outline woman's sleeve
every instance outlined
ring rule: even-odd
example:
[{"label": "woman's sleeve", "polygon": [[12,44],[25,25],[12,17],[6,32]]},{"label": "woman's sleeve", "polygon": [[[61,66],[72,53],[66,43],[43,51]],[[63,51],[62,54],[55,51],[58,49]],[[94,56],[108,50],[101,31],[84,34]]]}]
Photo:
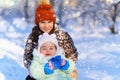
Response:
[{"label": "woman's sleeve", "polygon": [[65,31],[65,35],[64,46],[63,47],[65,51],[65,56],[70,59],[71,59],[76,62],[78,57],[78,53],[73,41],[70,35],[66,32]]},{"label": "woman's sleeve", "polygon": [[30,72],[33,78],[38,79],[36,80],[44,78],[46,76],[44,72],[44,64],[40,62],[42,60],[36,59],[34,57],[34,59],[31,64],[30,67]]},{"label": "woman's sleeve", "polygon": [[23,57],[24,66],[27,68],[29,68],[29,67],[31,64],[31,62],[33,58],[33,54],[32,53],[34,49],[37,45],[38,36],[40,35],[35,34],[38,32],[36,31],[35,33],[36,27],[34,27],[31,34],[29,36],[26,42],[25,49]]}]

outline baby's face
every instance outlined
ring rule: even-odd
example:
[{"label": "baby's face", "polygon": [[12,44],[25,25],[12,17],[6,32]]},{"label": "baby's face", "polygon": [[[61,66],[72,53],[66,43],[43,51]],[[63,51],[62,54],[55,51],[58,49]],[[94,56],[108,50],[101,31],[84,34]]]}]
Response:
[{"label": "baby's face", "polygon": [[56,50],[57,50],[54,44],[50,42],[46,42],[48,43],[45,43],[41,46],[40,51],[41,54],[44,54],[42,55],[46,57],[53,56],[56,54]]}]

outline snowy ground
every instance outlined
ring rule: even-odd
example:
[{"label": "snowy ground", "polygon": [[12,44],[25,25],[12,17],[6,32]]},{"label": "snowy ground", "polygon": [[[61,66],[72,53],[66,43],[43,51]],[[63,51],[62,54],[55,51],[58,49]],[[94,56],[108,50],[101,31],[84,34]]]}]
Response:
[{"label": "snowy ground", "polygon": [[[74,26],[70,26],[73,24],[69,24],[67,28],[63,29],[69,32],[72,37],[77,48],[79,53],[78,60],[77,64],[76,64],[79,77],[79,80],[120,80],[120,57],[119,59],[120,53],[120,35],[115,35],[111,34],[107,28],[95,28],[94,31],[91,32],[89,28],[79,26],[79,25]],[[22,60],[23,60],[24,47],[26,39],[31,30],[31,29],[33,26],[33,24],[30,24],[26,23],[24,18],[15,18],[11,20],[7,20],[0,16],[0,66],[0,80],[24,80],[27,75],[28,74],[26,69],[24,68]]]},{"label": "snowy ground", "polygon": [[[120,59],[119,57],[120,55],[120,35],[114,35],[110,33],[108,29],[102,29],[103,32],[99,32],[102,30],[100,29],[95,30],[93,33],[84,33],[80,32],[80,28],[75,29],[75,27],[67,29],[73,37],[75,44],[77,47],[79,54],[79,56],[78,61],[76,66],[77,66],[79,76],[79,80],[120,80],[120,61],[119,63]],[[82,31],[88,31],[88,29],[86,28]]]}]

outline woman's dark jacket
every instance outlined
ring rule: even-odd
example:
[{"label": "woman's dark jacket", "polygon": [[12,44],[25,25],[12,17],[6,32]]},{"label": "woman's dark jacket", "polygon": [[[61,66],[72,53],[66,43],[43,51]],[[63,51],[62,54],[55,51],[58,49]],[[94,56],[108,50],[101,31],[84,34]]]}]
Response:
[{"label": "woman's dark jacket", "polygon": [[[57,27],[55,27],[52,31],[51,33],[55,33],[58,41],[59,46],[63,48],[64,49],[66,58],[69,58],[76,62],[78,55],[77,49],[75,47],[72,39],[68,33],[63,31],[64,30],[61,30]],[[35,47],[36,48],[37,48],[39,35],[43,34],[43,32],[38,28],[40,27],[37,26],[33,27],[32,32],[29,36],[26,42],[25,50],[23,59],[25,67],[28,68],[29,68],[29,67],[31,64],[31,62],[33,58],[33,54],[32,53]]]}]

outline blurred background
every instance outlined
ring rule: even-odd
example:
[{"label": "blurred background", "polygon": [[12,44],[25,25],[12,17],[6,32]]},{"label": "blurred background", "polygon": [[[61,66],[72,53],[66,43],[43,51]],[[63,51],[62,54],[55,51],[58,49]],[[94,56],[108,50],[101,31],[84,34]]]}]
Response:
[{"label": "blurred background", "polygon": [[[120,0],[50,0],[51,4],[53,5],[56,12],[57,18],[57,23],[61,28],[69,33],[72,37],[79,54],[78,59],[76,66],[78,72],[79,80],[120,80],[120,57],[119,59],[120,53]],[[0,80],[25,80],[25,78],[28,74],[28,72],[25,68],[23,64],[23,57],[25,44],[26,40],[32,29],[35,26],[34,21],[34,13],[36,8],[38,4],[38,0],[0,0],[0,66]]]}]

